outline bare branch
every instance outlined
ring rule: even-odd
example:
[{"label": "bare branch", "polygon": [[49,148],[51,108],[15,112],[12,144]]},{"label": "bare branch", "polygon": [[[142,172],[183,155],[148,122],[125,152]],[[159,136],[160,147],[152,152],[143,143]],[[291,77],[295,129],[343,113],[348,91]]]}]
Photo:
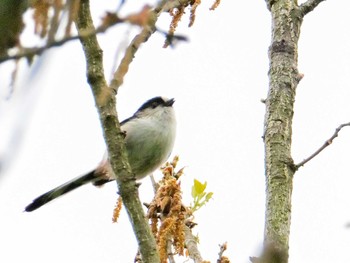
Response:
[{"label": "bare branch", "polygon": [[202,263],[203,261],[202,257],[199,250],[197,246],[197,241],[195,237],[194,237],[190,228],[186,224],[184,228],[185,238],[185,245],[189,253],[189,257],[195,262],[193,263]]},{"label": "bare branch", "polygon": [[301,13],[302,17],[309,13],[310,12],[314,10],[321,2],[322,2],[326,0],[309,0],[304,3],[300,5],[299,9]]},{"label": "bare branch", "polygon": [[36,55],[40,55],[45,51],[53,47],[58,47],[63,45],[71,41],[92,36],[97,34],[106,32],[106,30],[115,25],[124,21],[120,20],[119,20],[107,25],[102,25],[100,26],[96,29],[90,29],[80,33],[80,34],[76,36],[66,37],[60,40],[50,42],[44,46],[40,47],[26,48],[22,48],[22,51],[21,51],[16,54],[12,56],[6,56],[0,57],[0,63],[10,60],[17,60],[24,57],[29,59],[30,60]]},{"label": "bare branch", "polygon": [[[76,36],[64,37],[63,39],[55,41],[51,41],[45,45],[40,47],[22,48],[17,54],[10,56],[0,56],[0,63],[2,63],[11,60],[17,60],[21,58],[26,58],[31,61],[35,55],[40,55],[48,49],[61,46],[71,41],[77,40],[83,37],[88,37],[97,34],[106,32],[109,28],[119,23],[128,22],[128,19],[123,19],[116,17],[118,16],[113,16],[114,20],[105,22],[94,30],[87,30],[83,32]],[[172,8],[182,5],[186,5],[190,0],[180,0],[169,2],[162,0],[157,6],[154,10],[154,13],[158,15],[162,12],[168,11]],[[141,32],[138,36],[134,38],[135,42],[141,41],[141,36],[145,37],[145,35]],[[134,43],[133,41],[128,48],[131,48]],[[180,36],[180,40],[187,40],[181,38],[184,38]],[[130,55],[130,51],[125,55]],[[146,38],[143,42],[147,42]],[[138,48],[134,51],[136,52]],[[153,33],[147,32],[151,34]]]},{"label": "bare branch", "polygon": [[221,245],[219,245],[220,250],[218,254],[219,256],[218,260],[216,261],[218,262],[222,262],[223,253],[226,251],[227,247],[227,242],[225,242]]},{"label": "bare branch", "polygon": [[337,137],[341,129],[347,126],[350,126],[350,121],[349,123],[345,123],[340,125],[335,131],[333,135],[315,152],[312,155],[301,162],[295,165],[296,170],[297,169],[305,164],[311,160],[319,154],[327,147],[331,144],[332,144],[333,140]]},{"label": "bare branch", "polygon": [[[156,248],[156,243],[145,217],[138,194],[138,187],[128,162],[124,141],[125,134],[121,130],[116,109],[116,101],[115,94],[108,86],[105,79],[103,65],[103,53],[98,43],[96,35],[92,35],[88,37],[81,37],[80,39],[86,59],[87,69],[87,80],[92,90],[102,126],[107,147],[110,163],[116,176],[119,192],[122,198],[135,234],[142,257],[143,262],[148,263],[153,263],[160,262],[159,255]],[[80,35],[84,32],[94,29],[93,21],[91,15],[89,0],[81,0],[80,5],[75,24]]]},{"label": "bare branch", "polygon": [[176,263],[174,256],[174,254],[172,250],[172,242],[173,241],[169,240],[167,242],[167,248],[168,262],[171,263]]},{"label": "bare branch", "polygon": [[41,47],[26,48],[22,48],[22,51],[17,53],[17,54],[10,56],[6,56],[0,57],[0,63],[11,60],[17,60],[24,57],[30,60],[36,55],[41,55],[44,51],[53,47],[56,47],[61,46],[70,41],[79,39],[79,36],[72,36],[74,37],[65,38],[61,40],[53,42]]},{"label": "bare branch", "polygon": [[123,84],[124,77],[128,71],[130,63],[132,62],[135,55],[142,43],[145,43],[149,38],[156,30],[156,26],[155,25],[161,12],[169,11],[171,9],[179,6],[186,5],[191,1],[189,0],[181,0],[171,1],[162,0],[158,4],[153,10],[149,12],[148,17],[148,22],[144,25],[142,30],[139,34],[135,36],[126,50],[123,58],[120,63],[120,64],[115,72],[110,84],[110,86],[115,92]]},{"label": "bare branch", "polygon": [[134,38],[126,50],[123,58],[120,64],[114,74],[109,87],[115,91],[117,91],[120,86],[122,85],[124,77],[128,71],[130,63],[134,60],[133,59],[141,44],[147,41],[150,36],[154,33],[155,29],[155,24],[156,20],[155,20],[149,23],[149,25],[144,27],[140,33],[134,37]]}]

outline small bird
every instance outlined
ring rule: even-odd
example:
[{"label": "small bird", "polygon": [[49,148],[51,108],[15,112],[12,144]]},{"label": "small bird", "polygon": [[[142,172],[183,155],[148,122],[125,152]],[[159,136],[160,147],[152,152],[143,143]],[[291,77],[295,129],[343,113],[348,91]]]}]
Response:
[{"label": "small bird", "polygon": [[[142,179],[156,170],[167,160],[172,151],[176,135],[176,122],[175,113],[173,107],[175,100],[162,97],[155,97],[145,102],[130,118],[121,122],[121,130],[126,132],[125,143],[128,159],[133,173],[136,179]],[[115,177],[108,159],[107,152],[96,169],[86,174],[65,183],[43,194],[32,201],[33,202],[24,208],[27,213],[37,209],[56,198],[61,196],[81,186],[91,182],[94,186],[100,186],[108,182],[115,180]]]}]

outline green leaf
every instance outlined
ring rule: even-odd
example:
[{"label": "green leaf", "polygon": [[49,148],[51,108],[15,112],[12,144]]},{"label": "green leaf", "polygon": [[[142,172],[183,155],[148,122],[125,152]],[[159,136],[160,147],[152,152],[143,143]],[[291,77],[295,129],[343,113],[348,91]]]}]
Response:
[{"label": "green leaf", "polygon": [[213,193],[214,192],[210,192],[206,194],[205,201],[208,202],[211,198],[212,200]]},{"label": "green leaf", "polygon": [[194,180],[194,184],[192,188],[192,197],[195,198],[199,196],[201,195],[199,194],[203,194],[204,190],[206,189],[207,183],[207,182],[202,183],[199,181],[195,179]]},{"label": "green leaf", "polygon": [[213,192],[206,193],[205,191],[207,184],[207,182],[202,183],[199,181],[195,179],[194,178],[194,183],[192,187],[192,194],[191,192],[193,199],[193,206],[191,203],[191,208],[193,212],[197,211],[198,210],[202,207],[212,198],[213,194]]}]

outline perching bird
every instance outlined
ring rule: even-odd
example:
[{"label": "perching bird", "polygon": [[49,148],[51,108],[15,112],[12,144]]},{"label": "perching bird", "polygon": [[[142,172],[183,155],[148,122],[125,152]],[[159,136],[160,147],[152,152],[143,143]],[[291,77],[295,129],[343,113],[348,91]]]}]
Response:
[{"label": "perching bird", "polygon": [[[176,132],[176,120],[173,107],[174,99],[169,99],[162,97],[155,97],[146,102],[129,118],[120,123],[122,131],[126,132],[125,143],[129,162],[133,173],[137,179],[141,179],[155,171],[158,168],[167,160],[173,148]],[[106,153],[103,159],[96,169],[82,176],[76,178],[43,194],[32,201],[25,209],[26,213],[35,210],[54,199],[90,182],[97,186],[115,180],[115,178]]]}]

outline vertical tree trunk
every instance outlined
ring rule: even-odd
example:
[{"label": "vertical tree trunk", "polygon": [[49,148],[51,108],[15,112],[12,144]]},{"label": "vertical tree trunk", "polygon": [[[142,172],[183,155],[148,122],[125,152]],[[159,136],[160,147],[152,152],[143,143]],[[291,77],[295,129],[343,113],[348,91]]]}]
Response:
[{"label": "vertical tree trunk", "polygon": [[300,34],[300,29],[302,22],[304,16],[315,9],[323,0],[308,0],[299,6],[296,0],[265,0],[268,8],[271,12],[272,22],[272,38],[269,50],[270,67],[269,68],[269,89],[268,96],[266,100],[266,110],[264,130],[265,154],[266,195],[266,212],[264,242],[265,252],[261,258],[261,262],[288,263],[289,238],[291,219],[291,203],[293,184],[293,177],[298,167],[294,164],[291,154],[292,130],[293,108],[297,86],[302,77],[298,72],[297,66],[298,60],[298,41]]},{"label": "vertical tree trunk", "polygon": [[266,212],[264,242],[266,251],[278,253],[279,262],[288,262],[288,256],[289,238],[291,219],[291,202],[293,183],[293,176],[295,172],[294,165],[291,155],[292,129],[293,108],[295,97],[296,88],[300,78],[297,68],[297,45],[299,37],[299,31],[302,20],[296,1],[292,0],[268,1],[272,19],[272,38],[269,50],[270,67],[269,68],[269,87],[268,96],[266,100],[266,111],[264,129],[265,155],[266,193]]}]

